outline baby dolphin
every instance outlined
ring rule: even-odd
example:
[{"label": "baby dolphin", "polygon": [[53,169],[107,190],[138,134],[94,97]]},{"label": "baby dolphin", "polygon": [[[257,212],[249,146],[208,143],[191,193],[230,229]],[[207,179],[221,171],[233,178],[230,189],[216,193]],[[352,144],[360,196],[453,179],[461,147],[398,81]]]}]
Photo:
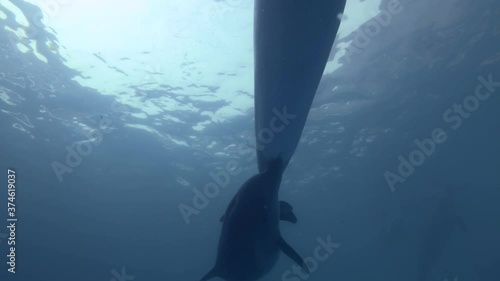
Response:
[{"label": "baby dolphin", "polygon": [[215,265],[200,281],[205,281],[215,277],[219,277],[228,281],[250,281],[260,278],[270,271],[277,261],[281,251],[302,267],[304,271],[308,272],[307,266],[299,255],[281,236],[279,225],[280,219],[294,223],[298,221],[292,211],[292,207],[288,203],[278,200],[279,187],[281,183],[283,160],[279,158],[270,163],[265,171],[254,176],[247,180],[233,198],[222,218],[222,229],[219,241],[217,257]]}]

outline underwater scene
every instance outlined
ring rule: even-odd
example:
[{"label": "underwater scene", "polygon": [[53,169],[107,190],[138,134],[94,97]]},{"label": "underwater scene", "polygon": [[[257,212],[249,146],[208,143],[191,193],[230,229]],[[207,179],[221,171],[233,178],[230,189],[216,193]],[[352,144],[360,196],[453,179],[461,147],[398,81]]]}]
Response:
[{"label": "underwater scene", "polygon": [[0,281],[154,281],[158,280],[181,281],[303,281],[500,281],[500,1],[493,0],[115,0],[0,0]]}]

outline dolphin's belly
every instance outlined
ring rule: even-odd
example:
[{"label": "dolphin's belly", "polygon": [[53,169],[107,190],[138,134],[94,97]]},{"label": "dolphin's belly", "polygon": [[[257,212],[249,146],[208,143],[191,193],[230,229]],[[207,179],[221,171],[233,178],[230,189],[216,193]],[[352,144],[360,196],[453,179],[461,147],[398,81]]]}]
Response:
[{"label": "dolphin's belly", "polygon": [[263,275],[269,272],[274,266],[276,264],[280,254],[280,250],[275,242],[271,245],[269,243],[267,247],[262,247],[265,245],[255,247],[256,265],[259,272]]},{"label": "dolphin's belly", "polygon": [[268,225],[262,232],[258,233],[256,239],[254,248],[256,260],[256,265],[259,271],[264,274],[270,271],[274,266],[279,258],[280,250],[278,243],[279,238],[281,237],[279,229],[279,215],[278,204],[275,204],[272,210],[270,210]]},{"label": "dolphin's belly", "polygon": [[269,272],[274,266],[279,258],[280,250],[277,246],[266,243],[267,247],[262,247],[265,245],[259,241],[256,241],[243,247],[232,248],[232,250],[226,249],[224,257],[220,257],[218,261],[223,272],[219,272],[221,277],[228,281],[251,281],[259,279]]},{"label": "dolphin's belly", "polygon": [[[244,221],[246,220],[229,221],[224,226],[220,237],[217,261],[218,265],[224,272],[220,272],[220,276],[228,281],[250,281],[258,279],[262,277],[271,270],[278,260],[280,252],[278,241],[280,236],[279,227],[279,217],[278,204],[272,204],[274,205],[265,218],[261,215],[258,220]],[[256,211],[251,212],[255,215]],[[263,221],[259,220],[262,217]]]}]

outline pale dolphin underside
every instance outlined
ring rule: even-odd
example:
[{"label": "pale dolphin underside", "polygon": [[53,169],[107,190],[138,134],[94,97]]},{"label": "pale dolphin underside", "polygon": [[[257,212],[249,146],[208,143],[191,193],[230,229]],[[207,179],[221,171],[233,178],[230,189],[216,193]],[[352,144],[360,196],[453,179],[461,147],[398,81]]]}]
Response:
[{"label": "pale dolphin underside", "polygon": [[255,86],[255,123],[259,171],[264,171],[269,160],[275,159],[280,155],[285,162],[285,168],[293,155],[300,139],[312,102],[321,78],[340,24],[338,15],[343,12],[346,0],[255,0],[254,29]]}]

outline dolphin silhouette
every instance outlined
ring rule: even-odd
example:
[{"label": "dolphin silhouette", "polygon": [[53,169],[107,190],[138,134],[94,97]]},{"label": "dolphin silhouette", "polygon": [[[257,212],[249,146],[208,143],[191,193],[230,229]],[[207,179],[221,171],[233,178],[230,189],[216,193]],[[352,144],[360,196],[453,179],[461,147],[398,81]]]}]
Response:
[{"label": "dolphin silhouette", "polygon": [[217,276],[228,281],[252,281],[261,278],[273,268],[282,251],[308,273],[308,269],[301,257],[282,237],[279,226],[280,219],[295,223],[297,220],[289,204],[278,199],[282,175],[296,149],[315,94],[329,56],[340,22],[337,15],[343,12],[346,0],[256,0],[254,14],[255,91],[255,127],[259,173],[246,181],[233,198],[221,219],[222,225],[215,265],[200,281],[205,281]]},{"label": "dolphin silhouette", "polygon": [[278,193],[281,180],[283,160],[279,158],[269,164],[267,170],[252,177],[241,187],[230,203],[221,220],[223,225],[219,240],[217,259],[215,266],[200,280],[204,281],[217,276],[229,281],[238,281],[255,280],[263,276],[272,269],[278,259],[280,250],[301,266],[307,272],[307,268],[303,260],[296,252],[281,236],[279,225],[279,219],[295,223],[297,220],[290,205],[283,201],[278,201]]}]

